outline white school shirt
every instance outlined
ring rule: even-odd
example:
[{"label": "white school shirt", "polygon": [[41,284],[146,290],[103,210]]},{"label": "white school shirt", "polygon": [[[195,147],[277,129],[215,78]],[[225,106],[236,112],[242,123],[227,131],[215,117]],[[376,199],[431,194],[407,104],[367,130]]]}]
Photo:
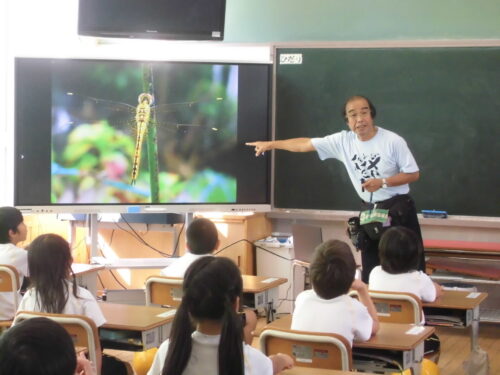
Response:
[{"label": "white school shirt", "polygon": [[[401,292],[414,294],[424,302],[433,302],[436,298],[436,289],[432,280],[428,275],[421,271],[415,271],[398,274],[391,274],[383,270],[381,266],[377,266],[371,270],[369,277],[369,289],[376,291]],[[422,311],[422,317],[421,324],[425,324],[425,317]]]},{"label": "white school shirt", "polygon": [[[77,294],[79,298],[77,298],[73,295],[72,288],[72,282],[68,280],[68,288],[69,296],[65,307],[62,313],[65,314],[74,314],[87,316],[93,320],[98,327],[104,324],[106,320],[94,296],[86,289],[79,286],[77,288]],[[36,296],[36,292],[34,288],[30,288],[25,294],[19,306],[18,311],[47,312],[42,310]]]},{"label": "white school shirt", "polygon": [[[373,178],[387,178],[399,173],[413,173],[419,170],[418,166],[404,139],[395,133],[377,126],[377,132],[373,138],[367,141],[361,141],[353,131],[341,131],[322,138],[313,138],[311,141],[321,160],[332,158],[340,160],[344,165],[349,175],[352,184],[361,199],[366,202],[370,201],[371,193],[361,188],[361,179],[366,180]],[[373,201],[376,202],[388,199],[396,195],[406,194],[410,191],[408,183],[403,185],[387,187],[373,192]]]},{"label": "white school shirt", "polygon": [[375,266],[372,270],[369,276],[369,289],[377,291],[402,292],[414,294],[424,302],[433,302],[436,298],[436,290],[433,281],[428,275],[421,271],[415,271],[397,274],[391,274],[383,270],[381,266]]},{"label": "white school shirt", "polygon": [[[17,270],[19,274],[19,285],[21,286],[24,277],[29,276],[27,258],[27,251],[18,247],[11,243],[0,244],[0,264],[14,266]],[[17,292],[0,292],[0,320],[8,320],[13,319],[17,308],[14,302],[15,298],[16,293],[19,301],[21,300],[21,295]]]},{"label": "white school shirt", "polygon": [[347,339],[352,346],[353,340],[358,341],[366,341],[371,337],[373,325],[373,320],[365,306],[357,300],[345,294],[332,299],[324,299],[320,297],[312,289],[301,292],[297,297],[292,317],[291,329],[296,330],[323,333],[330,333],[339,334]]},{"label": "white school shirt", "polygon": [[[195,331],[192,335],[192,349],[189,361],[182,375],[218,375],[218,350],[220,339],[220,335],[208,335]],[[245,375],[273,375],[273,365],[271,360],[260,351],[244,343],[243,342],[244,358],[244,365]],[[147,375],[159,375],[161,374],[168,350],[169,344],[169,340],[165,340],[161,345],[155,356],[153,363]]]},{"label": "white school shirt", "polygon": [[184,255],[178,258],[173,260],[171,264],[160,271],[160,275],[171,277],[183,278],[186,271],[193,262],[203,257],[208,256],[213,256],[211,253],[207,254],[194,254],[188,251]]}]

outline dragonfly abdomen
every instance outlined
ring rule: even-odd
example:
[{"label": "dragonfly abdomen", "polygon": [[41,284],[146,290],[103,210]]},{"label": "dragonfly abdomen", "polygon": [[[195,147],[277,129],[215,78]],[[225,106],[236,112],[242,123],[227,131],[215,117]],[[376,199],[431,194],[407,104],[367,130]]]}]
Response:
[{"label": "dragonfly abdomen", "polygon": [[151,104],[152,100],[147,96],[139,96],[139,103],[136,109],[136,113],[135,118],[137,131],[135,149],[132,167],[131,184],[134,185],[138,176],[141,158],[141,154],[143,141],[146,134],[150,119],[151,109]]}]

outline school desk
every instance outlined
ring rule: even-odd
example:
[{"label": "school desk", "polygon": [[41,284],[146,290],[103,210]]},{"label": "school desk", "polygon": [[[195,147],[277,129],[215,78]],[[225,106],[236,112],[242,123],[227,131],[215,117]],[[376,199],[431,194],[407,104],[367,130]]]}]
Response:
[{"label": "school desk", "polygon": [[[381,371],[397,371],[397,365],[391,370],[387,368],[387,361],[382,365],[376,357],[381,357],[388,358],[397,362],[402,369],[413,368],[414,373],[420,374],[420,364],[423,358],[424,350],[424,340],[435,332],[434,327],[423,326],[416,326],[412,324],[388,323],[380,323],[379,331],[366,342],[353,342],[353,368],[357,370],[370,371],[377,372]],[[265,326],[270,327],[290,329],[291,323],[291,315],[287,314]],[[367,357],[374,357],[371,359]]]},{"label": "school desk", "polygon": [[456,291],[452,290],[445,290],[442,296],[437,299],[433,302],[423,302],[423,308],[427,325],[446,326],[450,327],[463,328],[471,326],[471,350],[477,347],[478,343],[479,323],[479,305],[487,298],[488,294],[483,292]]},{"label": "school desk", "polygon": [[75,274],[76,280],[78,285],[87,289],[95,296],[97,291],[97,273],[105,268],[104,265],[95,264],[91,264],[73,263],[72,266],[73,273]]},{"label": "school desk", "polygon": [[256,309],[263,308],[266,313],[266,318],[268,323],[274,320],[274,305],[278,300],[279,286],[287,282],[287,278],[268,277],[248,275],[242,275],[243,281],[243,304]]},{"label": "school desk", "polygon": [[169,335],[172,321],[175,313],[175,309],[150,306],[141,306],[100,302],[99,305],[106,320],[105,324],[99,328],[99,334],[103,348],[134,351],[141,351],[149,349],[153,347],[158,347]]}]

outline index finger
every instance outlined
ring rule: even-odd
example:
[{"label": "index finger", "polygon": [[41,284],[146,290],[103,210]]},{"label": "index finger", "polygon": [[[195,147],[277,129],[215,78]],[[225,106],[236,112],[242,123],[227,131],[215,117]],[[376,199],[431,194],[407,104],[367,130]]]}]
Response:
[{"label": "index finger", "polygon": [[252,146],[256,146],[257,144],[257,142],[246,142],[245,145]]}]

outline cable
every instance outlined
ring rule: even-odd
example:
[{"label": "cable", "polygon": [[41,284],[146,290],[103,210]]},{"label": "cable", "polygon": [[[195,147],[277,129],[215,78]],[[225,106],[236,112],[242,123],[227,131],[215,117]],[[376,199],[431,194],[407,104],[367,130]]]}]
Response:
[{"label": "cable", "polygon": [[[128,288],[120,282],[114,273],[111,269],[107,269],[112,276],[119,285],[125,290],[129,289]],[[98,249],[100,253],[103,257],[103,258],[107,259],[104,254],[101,248]],[[104,284],[99,276],[99,279],[101,282],[103,288],[104,288]]]},{"label": "cable", "polygon": [[123,214],[120,215],[123,221],[125,222],[132,232],[132,233],[119,225],[120,224],[116,223],[114,224],[120,229],[124,231],[133,237],[141,243],[146,246],[158,253],[164,257],[169,257],[172,255],[162,252],[161,250],[157,249],[145,241],[135,230],[131,225],[125,218]]},{"label": "cable", "polygon": [[224,250],[240,242],[244,241],[249,243],[254,246],[279,258],[292,262],[295,259],[289,259],[291,258],[284,257],[273,252],[252,242],[247,239],[241,239],[239,240],[234,242],[228,245],[214,253],[215,256]]},{"label": "cable", "polygon": [[173,251],[171,256],[174,257],[175,257],[179,246],[180,237],[183,231],[185,226],[185,222],[183,222],[181,229],[179,232],[176,242],[175,246],[174,251]]}]

